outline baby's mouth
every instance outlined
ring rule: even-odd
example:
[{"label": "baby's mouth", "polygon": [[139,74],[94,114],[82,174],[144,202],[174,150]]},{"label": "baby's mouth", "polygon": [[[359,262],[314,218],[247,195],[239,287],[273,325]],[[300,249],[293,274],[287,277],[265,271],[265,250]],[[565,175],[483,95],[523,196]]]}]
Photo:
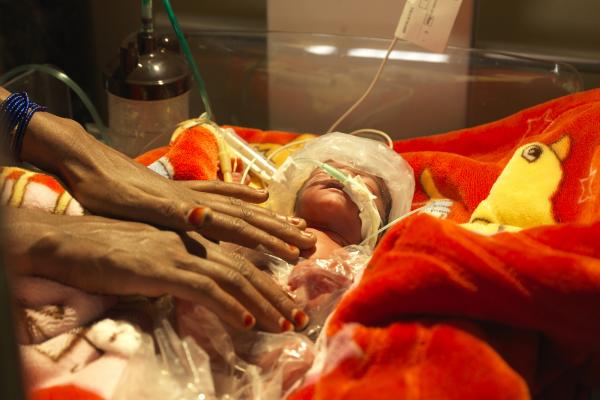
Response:
[{"label": "baby's mouth", "polygon": [[336,189],[342,191],[343,191],[344,187],[344,185],[340,182],[336,180],[327,180],[329,181],[322,182],[323,187],[327,189]]}]

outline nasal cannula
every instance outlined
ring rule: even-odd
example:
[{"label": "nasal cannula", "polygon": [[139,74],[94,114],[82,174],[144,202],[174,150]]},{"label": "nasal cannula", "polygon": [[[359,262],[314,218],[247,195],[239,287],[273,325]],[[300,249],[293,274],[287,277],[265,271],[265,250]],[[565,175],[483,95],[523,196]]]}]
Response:
[{"label": "nasal cannula", "polygon": [[309,158],[298,158],[294,161],[306,161],[315,164],[325,172],[329,175],[343,184],[347,183],[349,179],[348,175],[345,174],[340,170],[324,162]]},{"label": "nasal cannula", "polygon": [[[382,227],[375,232],[364,239],[360,244],[365,244],[371,239],[378,236],[380,234],[403,219],[408,217],[421,211],[424,207],[420,207],[411,211],[395,219]],[[338,169],[326,163],[314,160],[310,160],[318,164],[319,167],[331,176],[336,179],[342,183],[346,183],[349,179],[347,175],[342,172]]]},{"label": "nasal cannula", "polygon": [[[338,169],[326,163],[311,159],[305,158],[307,159],[301,158],[300,160],[304,160],[312,162],[316,164],[325,172],[337,180],[344,184],[349,180],[348,176]],[[380,234],[385,231],[398,222],[404,219],[421,211],[424,207],[420,207],[407,213],[395,219],[382,227],[372,234],[366,237],[360,244],[363,245],[369,242],[372,238],[376,237]]]}]

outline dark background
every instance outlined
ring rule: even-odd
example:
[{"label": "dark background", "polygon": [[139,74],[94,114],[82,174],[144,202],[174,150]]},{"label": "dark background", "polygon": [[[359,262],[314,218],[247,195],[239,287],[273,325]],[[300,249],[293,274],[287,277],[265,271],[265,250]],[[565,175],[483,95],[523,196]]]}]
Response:
[{"label": "dark background", "polygon": [[[106,103],[102,81],[102,68],[116,53],[121,40],[139,27],[139,1],[110,0],[104,1],[76,0],[49,1],[39,0],[0,0],[0,75],[15,66],[30,63],[50,63],[62,69],[83,88],[106,119]],[[541,55],[556,61],[565,61],[575,65],[582,74],[586,89],[600,87],[600,0],[476,0],[473,27],[473,47],[512,51],[527,54]],[[267,0],[201,0],[196,1],[174,0],[172,4],[182,24],[202,28],[245,30],[265,30],[267,23]],[[89,119],[80,103],[73,101],[74,116]],[[165,20],[160,1],[154,0],[157,19]]]}]

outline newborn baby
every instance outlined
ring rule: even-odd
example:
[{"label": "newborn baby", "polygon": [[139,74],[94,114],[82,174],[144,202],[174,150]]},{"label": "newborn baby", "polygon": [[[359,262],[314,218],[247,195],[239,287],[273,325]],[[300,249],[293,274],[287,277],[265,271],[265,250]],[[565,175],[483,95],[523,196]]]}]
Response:
[{"label": "newborn baby", "polygon": [[277,267],[282,282],[294,295],[311,317],[308,334],[313,337],[341,296],[364,267],[379,236],[378,229],[409,211],[414,190],[414,179],[412,169],[401,156],[380,142],[341,133],[331,133],[312,140],[302,149],[292,154],[278,170],[270,187],[270,206],[274,211],[303,218],[307,224],[307,231],[313,232],[317,238],[316,247],[301,254],[304,259],[292,268]]},{"label": "newborn baby", "polygon": [[[283,395],[310,367],[317,349],[306,337],[315,340],[332,309],[366,264],[377,239],[380,227],[409,211],[414,189],[413,171],[400,156],[380,142],[339,133],[331,133],[312,140],[302,149],[292,154],[279,169],[270,187],[270,207],[279,213],[301,217],[306,221],[309,230],[317,236],[317,246],[302,255],[304,259],[292,267],[283,261],[271,264],[272,271],[282,285],[291,292],[311,318],[303,333],[289,332],[275,335],[262,332],[235,331],[221,326],[217,317],[202,309],[179,316],[179,327],[182,333],[192,335],[212,357],[212,369],[217,392],[230,394],[234,398],[241,398],[239,394],[246,390],[254,393],[257,377],[251,377],[252,366],[259,366],[259,388],[278,388]],[[255,398],[271,398],[263,392]],[[245,375],[240,380],[240,370]]]},{"label": "newborn baby", "polygon": [[[308,227],[318,238],[317,247],[302,255],[307,258],[319,258],[326,257],[337,248],[364,242],[372,248],[377,240],[376,232],[382,226],[409,211],[414,190],[414,176],[411,168],[401,156],[380,142],[373,140],[341,133],[330,133],[313,140],[300,150],[292,154],[278,170],[269,188],[270,194],[270,206],[274,211],[287,215],[294,215],[305,219]],[[353,192],[353,185],[345,184],[337,177],[333,177],[327,170],[322,168],[323,162],[351,178],[356,178],[369,193],[361,196]],[[372,207],[377,215],[375,218],[367,212]]]}]

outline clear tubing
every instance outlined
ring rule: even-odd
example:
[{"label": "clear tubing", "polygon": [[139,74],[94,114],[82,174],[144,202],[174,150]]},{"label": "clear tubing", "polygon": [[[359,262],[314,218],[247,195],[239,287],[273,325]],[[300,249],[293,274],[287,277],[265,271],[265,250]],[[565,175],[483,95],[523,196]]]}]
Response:
[{"label": "clear tubing", "polygon": [[[282,146],[267,156],[267,161],[271,161],[276,155],[289,148],[301,145],[314,139],[311,138],[309,139],[305,139],[298,141],[292,142]],[[253,163],[250,163],[245,169],[242,175],[242,177],[241,182],[245,182],[245,179],[250,171],[251,168]],[[267,179],[266,182],[267,182],[271,179]]]},{"label": "clear tubing", "polygon": [[234,132],[230,129],[223,129],[221,132],[226,143],[247,166],[252,172],[256,174],[264,180],[271,181],[276,171],[276,167],[268,160]]},{"label": "clear tubing", "polygon": [[180,27],[169,0],[163,0],[163,3],[171,24],[188,63],[191,69],[199,91],[207,115],[210,120],[214,121],[214,116],[210,104],[204,81],[200,73],[196,62],[192,54],[188,43]]},{"label": "clear tubing", "polygon": [[152,0],[142,0],[141,11],[142,27],[142,31],[146,33],[152,33],[154,30],[152,11],[153,6],[152,5]]},{"label": "clear tubing", "polygon": [[[240,180],[241,184],[245,184],[247,178],[252,166],[252,161],[245,169]],[[268,183],[268,179],[266,180],[263,179],[263,185],[266,183],[264,182]]]},{"label": "clear tubing", "polygon": [[78,97],[86,108],[100,132],[100,139],[106,143],[108,142],[108,138],[106,134],[107,128],[103,123],[97,110],[94,106],[92,102],[79,85],[63,72],[47,65],[35,64],[27,64],[12,69],[10,70],[0,77],[0,85],[3,84],[22,73],[30,71],[38,71],[49,75],[61,81],[73,91]]},{"label": "clear tubing", "polygon": [[344,184],[349,180],[349,177],[340,170],[324,162],[308,158],[297,158],[296,161],[306,161],[312,163],[316,165],[329,175],[340,182]]},{"label": "clear tubing", "polygon": [[326,163],[320,162],[319,167],[328,174],[340,182],[345,184],[348,180],[349,179],[347,175],[346,175],[338,169]]}]

